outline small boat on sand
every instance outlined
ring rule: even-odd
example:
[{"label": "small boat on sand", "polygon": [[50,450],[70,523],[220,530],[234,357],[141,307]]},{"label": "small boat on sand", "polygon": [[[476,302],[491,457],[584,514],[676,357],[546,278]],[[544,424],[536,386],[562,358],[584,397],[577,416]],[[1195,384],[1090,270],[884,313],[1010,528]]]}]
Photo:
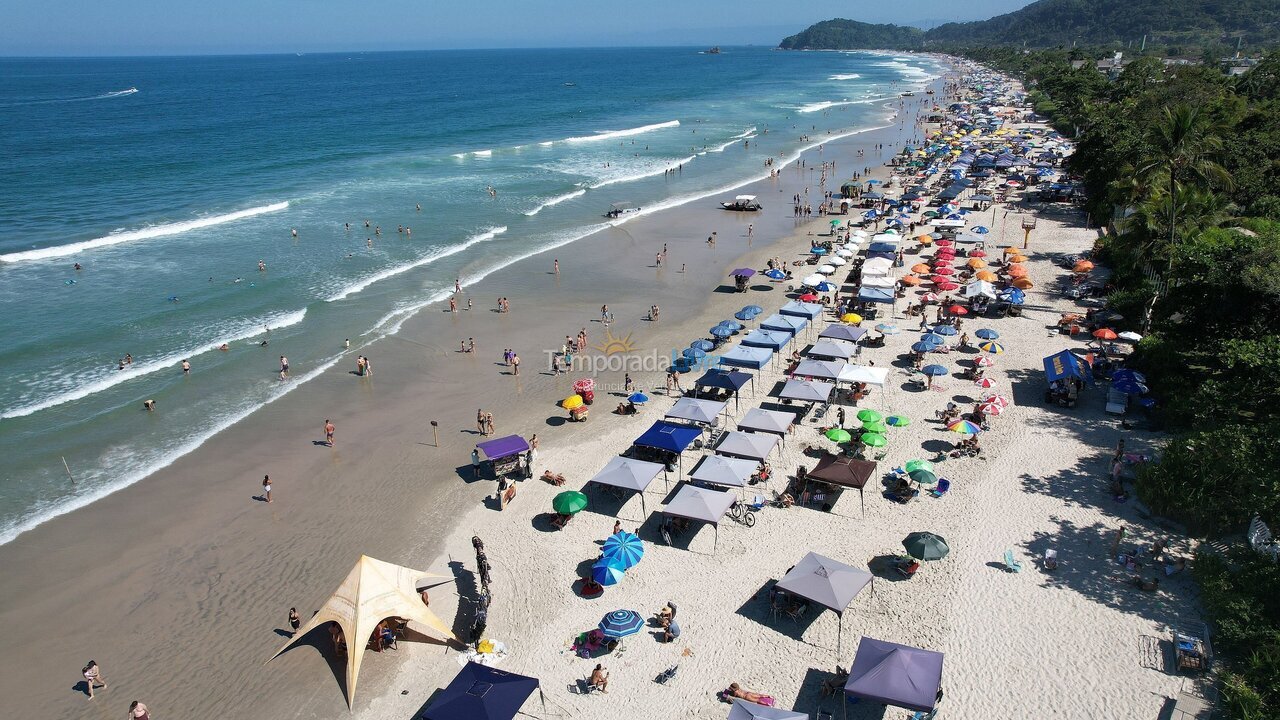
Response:
[{"label": "small boat on sand", "polygon": [[757,200],[755,195],[740,195],[730,202],[722,202],[721,204],[724,209],[734,211],[758,211],[762,209],[762,205]]},{"label": "small boat on sand", "polygon": [[617,203],[612,203],[609,211],[606,212],[604,216],[611,219],[634,213],[639,212],[641,208],[626,202],[621,202]]}]

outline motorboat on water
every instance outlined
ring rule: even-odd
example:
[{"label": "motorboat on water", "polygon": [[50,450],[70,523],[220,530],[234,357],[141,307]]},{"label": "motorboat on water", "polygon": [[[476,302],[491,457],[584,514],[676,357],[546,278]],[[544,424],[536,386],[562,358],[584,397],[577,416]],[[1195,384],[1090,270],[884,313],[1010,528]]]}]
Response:
[{"label": "motorboat on water", "polygon": [[740,195],[730,202],[722,202],[721,204],[724,209],[734,211],[758,211],[762,209],[762,205],[757,200],[756,196],[752,195]]},{"label": "motorboat on water", "polygon": [[611,219],[639,212],[641,208],[626,202],[612,203],[609,211],[606,212],[604,216]]},{"label": "motorboat on water", "polygon": [[718,47],[720,46],[716,46],[711,48],[707,51],[707,54],[720,54],[722,50]]}]

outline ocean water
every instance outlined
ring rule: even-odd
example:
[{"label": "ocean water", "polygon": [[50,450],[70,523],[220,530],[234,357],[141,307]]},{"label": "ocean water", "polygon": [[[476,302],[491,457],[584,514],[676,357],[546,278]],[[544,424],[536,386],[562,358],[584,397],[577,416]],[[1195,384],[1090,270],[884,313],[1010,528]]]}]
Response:
[{"label": "ocean water", "polygon": [[[614,201],[642,207],[644,214],[709,197],[766,175],[765,157],[789,161],[810,144],[889,123],[899,92],[922,87],[942,72],[929,58],[865,53],[805,53],[734,47],[712,56],[691,48],[478,51],[130,59],[0,60],[0,382],[0,541],[139,480],[201,444],[205,439],[337,363],[346,337],[354,348],[398,329],[413,312],[500,267],[547,248],[574,241],[611,222],[602,216]],[[280,383],[273,354],[257,345],[286,339],[294,377]],[[164,407],[163,423],[139,409],[147,397]],[[201,382],[185,382],[178,367],[189,358]],[[116,368],[127,352],[134,362],[124,371]]]}]

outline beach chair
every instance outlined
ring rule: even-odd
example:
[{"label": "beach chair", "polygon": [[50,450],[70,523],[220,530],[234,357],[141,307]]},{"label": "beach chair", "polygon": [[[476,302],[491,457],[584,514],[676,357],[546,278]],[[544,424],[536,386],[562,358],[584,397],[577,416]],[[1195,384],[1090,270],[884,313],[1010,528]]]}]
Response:
[{"label": "beach chair", "polygon": [[1016,573],[1021,571],[1022,565],[1014,556],[1013,549],[1007,549],[1004,554],[1003,561],[1006,571]]},{"label": "beach chair", "polygon": [[673,665],[655,677],[655,682],[664,685],[676,676],[678,668],[678,665]]},{"label": "beach chair", "polygon": [[944,478],[939,478],[937,485],[933,489],[928,491],[930,495],[936,498],[941,498],[949,491],[951,484],[949,480]]},{"label": "beach chair", "polygon": [[1042,566],[1045,571],[1052,571],[1056,569],[1058,565],[1058,555],[1056,549],[1049,548],[1045,551],[1042,562]]}]

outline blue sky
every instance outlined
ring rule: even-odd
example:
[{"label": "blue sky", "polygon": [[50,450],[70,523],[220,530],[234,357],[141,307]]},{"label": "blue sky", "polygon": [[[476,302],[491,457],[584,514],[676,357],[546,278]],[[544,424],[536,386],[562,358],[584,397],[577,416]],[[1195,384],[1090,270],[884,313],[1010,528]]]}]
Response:
[{"label": "blue sky", "polygon": [[826,0],[641,0],[629,2],[566,0],[127,0],[0,0],[0,55],[127,55],[296,52],[514,47],[771,44],[817,21],[839,16],[869,22],[913,23],[981,19],[1022,7],[1030,0],[905,0],[889,3],[839,3]]}]

